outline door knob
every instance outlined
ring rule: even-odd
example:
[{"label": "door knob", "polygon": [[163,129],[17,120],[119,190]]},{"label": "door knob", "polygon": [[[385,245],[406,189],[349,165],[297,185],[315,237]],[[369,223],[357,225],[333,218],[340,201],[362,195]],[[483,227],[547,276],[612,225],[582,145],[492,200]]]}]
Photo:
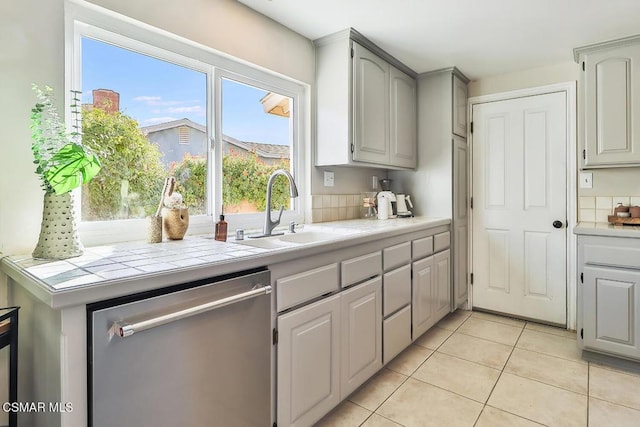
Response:
[{"label": "door knob", "polygon": [[553,227],[557,229],[562,228],[563,224],[561,221],[557,220],[555,220],[552,225],[553,225]]}]

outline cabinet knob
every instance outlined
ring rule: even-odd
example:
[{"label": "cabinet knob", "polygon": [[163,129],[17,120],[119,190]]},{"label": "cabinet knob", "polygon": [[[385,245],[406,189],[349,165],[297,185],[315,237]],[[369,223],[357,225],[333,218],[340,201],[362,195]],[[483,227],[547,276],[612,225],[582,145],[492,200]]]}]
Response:
[{"label": "cabinet knob", "polygon": [[553,227],[557,229],[562,228],[563,224],[562,221],[556,220],[552,223]]}]

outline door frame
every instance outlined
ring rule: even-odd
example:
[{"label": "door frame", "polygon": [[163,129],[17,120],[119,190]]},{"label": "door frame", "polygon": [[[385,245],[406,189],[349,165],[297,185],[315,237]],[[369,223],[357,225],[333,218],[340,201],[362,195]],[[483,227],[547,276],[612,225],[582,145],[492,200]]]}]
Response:
[{"label": "door frame", "polygon": [[[567,329],[575,330],[577,325],[577,238],[572,230],[577,224],[577,116],[576,112],[577,100],[577,82],[572,80],[567,82],[472,97],[468,99],[468,116],[469,165],[468,175],[469,195],[473,197],[473,133],[471,133],[471,124],[473,120],[473,107],[478,104],[515,99],[526,97],[560,92],[564,92],[566,96],[567,140],[567,152],[566,177],[567,189],[566,193],[567,207],[566,217],[568,224],[566,228],[567,232],[566,260],[567,298]],[[473,209],[469,209],[468,257],[468,271],[472,273],[473,259]],[[473,309],[473,288],[469,282],[467,309]]]}]

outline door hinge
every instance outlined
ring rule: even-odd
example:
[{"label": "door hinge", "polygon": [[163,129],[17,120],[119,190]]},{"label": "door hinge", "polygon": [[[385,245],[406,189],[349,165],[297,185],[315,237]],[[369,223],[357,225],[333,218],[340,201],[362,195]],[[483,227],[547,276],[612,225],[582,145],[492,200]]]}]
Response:
[{"label": "door hinge", "polygon": [[586,159],[586,149],[583,149],[582,155],[583,153],[583,159],[587,160]]},{"label": "door hinge", "polygon": [[273,345],[276,345],[278,342],[278,332],[276,328],[274,328],[272,332],[272,341]]},{"label": "door hinge", "polygon": [[352,143],[350,147],[351,153],[354,153],[355,149],[355,144]]},{"label": "door hinge", "polygon": [[472,273],[470,273],[470,284],[473,285],[474,283],[474,274]]},{"label": "door hinge", "polygon": [[584,339],[584,330],[582,327],[580,333],[581,339]]},{"label": "door hinge", "polygon": [[470,200],[470,209],[473,209],[473,197],[471,197]]},{"label": "door hinge", "polygon": [[272,426],[273,427],[277,427],[277,423],[275,421]]},{"label": "door hinge", "polygon": [[582,65],[582,70],[585,71],[585,63],[583,60]]},{"label": "door hinge", "polygon": [[580,275],[580,279],[581,283],[584,283],[584,275],[582,272]]},{"label": "door hinge", "polygon": [[470,133],[473,133],[474,131],[474,123],[472,120],[470,123]]},{"label": "door hinge", "polygon": [[354,50],[355,49],[351,48],[351,58],[354,58]]}]

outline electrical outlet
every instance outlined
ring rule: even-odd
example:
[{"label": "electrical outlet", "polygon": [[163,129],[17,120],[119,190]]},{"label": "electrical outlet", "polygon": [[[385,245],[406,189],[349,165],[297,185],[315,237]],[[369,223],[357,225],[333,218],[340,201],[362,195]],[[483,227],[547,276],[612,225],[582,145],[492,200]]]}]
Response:
[{"label": "electrical outlet", "polygon": [[334,172],[330,171],[324,171],[324,186],[327,187],[333,187],[334,185]]},{"label": "electrical outlet", "polygon": [[593,188],[593,174],[591,173],[585,172],[581,172],[579,175],[580,184],[579,187],[582,188]]}]

